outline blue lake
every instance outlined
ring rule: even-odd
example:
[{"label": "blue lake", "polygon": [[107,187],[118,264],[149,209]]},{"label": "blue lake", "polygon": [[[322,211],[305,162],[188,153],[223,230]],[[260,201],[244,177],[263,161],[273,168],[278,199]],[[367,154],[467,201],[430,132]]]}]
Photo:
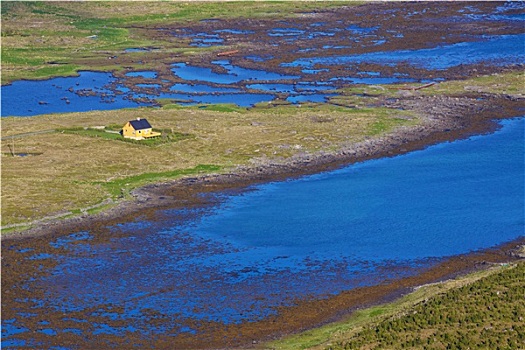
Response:
[{"label": "blue lake", "polygon": [[[93,334],[115,334],[124,336],[127,331],[137,330],[149,336],[167,331],[162,325],[151,324],[146,310],[157,310],[174,324],[186,319],[211,320],[227,323],[256,320],[276,313],[276,307],[293,304],[294,298],[321,297],[358,287],[383,283],[389,279],[412,275],[435,264],[439,259],[495,246],[524,236],[525,179],[525,117],[501,121],[502,127],[496,133],[438,145],[400,156],[362,162],[333,171],[286,181],[257,185],[239,195],[221,194],[221,204],[211,208],[161,210],[154,221],[140,219],[110,227],[108,232],[75,232],[52,241],[37,252],[14,242],[10,248],[28,263],[50,258],[57,262],[55,267],[28,281],[22,288],[43,288],[48,292],[46,300],[26,300],[34,305],[62,313],[99,308],[100,323],[93,325]],[[36,313],[19,315],[17,320],[2,320],[3,343],[17,345],[17,335],[29,331],[22,321],[40,317]],[[45,332],[70,332],[48,324]],[[191,327],[182,327],[180,332],[196,333]],[[106,239],[98,240],[98,235],[107,235]],[[118,308],[121,312],[110,312],[111,308]]]},{"label": "blue lake", "polygon": [[256,191],[229,198],[213,215],[209,215],[191,226],[193,231],[205,237],[229,241],[238,247],[252,247],[263,250],[275,250],[275,254],[328,259],[336,257],[380,261],[391,260],[413,260],[454,255],[489,247],[524,235],[524,140],[525,118],[512,121],[504,121],[502,130],[493,135],[476,136],[467,140],[433,146],[428,149],[393,158],[387,158],[360,163],[335,171],[306,177],[301,179],[258,186]]}]

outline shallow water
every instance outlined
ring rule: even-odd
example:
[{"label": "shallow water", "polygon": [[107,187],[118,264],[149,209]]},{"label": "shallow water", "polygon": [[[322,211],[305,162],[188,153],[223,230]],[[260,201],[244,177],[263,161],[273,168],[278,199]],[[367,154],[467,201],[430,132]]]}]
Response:
[{"label": "shallow water", "polygon": [[213,34],[199,33],[193,38],[191,43],[190,46],[204,47],[208,47],[222,45],[224,41],[224,39],[220,38],[219,34]]},{"label": "shallow water", "polygon": [[[16,241],[9,248],[27,263],[49,259],[57,263],[55,267],[31,278],[22,288],[46,290],[46,298],[22,301],[53,312],[68,313],[96,309],[97,322],[93,324],[92,334],[115,334],[125,336],[127,331],[138,331],[146,335],[165,332],[169,324],[180,324],[179,333],[197,332],[184,320],[191,319],[236,323],[246,320],[254,321],[275,313],[278,306],[290,305],[295,298],[321,297],[362,286],[380,284],[389,279],[412,275],[433,265],[442,258],[490,247],[524,236],[525,165],[523,161],[525,118],[502,121],[502,128],[495,133],[438,145],[400,156],[362,162],[338,170],[287,181],[258,185],[240,195],[221,195],[221,205],[210,209],[159,211],[155,221],[141,219],[111,227],[109,233],[78,232],[53,240],[39,251],[27,249]],[[4,344],[22,344],[17,336],[31,332],[23,321],[42,317],[36,313],[20,313],[17,319],[1,320]],[[149,314],[153,310],[159,312],[168,323],[150,323]],[[76,329],[61,329],[52,324],[45,324],[45,332],[82,332]]]},{"label": "shallow water", "polygon": [[[524,46],[525,34],[513,35],[489,36],[477,38],[473,41],[416,50],[380,51],[361,54],[328,56],[322,55],[323,49],[320,56],[294,59],[280,64],[284,68],[300,67],[302,75],[283,74],[266,70],[245,68],[232,64],[230,60],[216,60],[211,62],[215,69],[176,62],[171,67],[173,78],[183,82],[176,83],[168,90],[161,90],[167,81],[159,78],[158,72],[146,70],[129,72],[119,81],[109,73],[81,71],[78,77],[59,78],[37,81],[17,81],[2,88],[2,116],[30,116],[49,113],[76,112],[125,108],[141,106],[153,106],[158,98],[178,100],[182,105],[232,103],[244,107],[251,107],[258,103],[272,101],[280,94],[288,94],[282,98],[292,103],[313,102],[323,102],[333,95],[333,86],[325,85],[331,83],[343,87],[359,84],[425,83],[431,80],[412,77],[408,74],[369,72],[352,73],[338,70],[331,73],[332,66],[346,65],[351,68],[362,63],[375,63],[391,67],[405,63],[414,68],[432,70],[443,70],[461,65],[482,63],[496,65],[515,64],[525,62]],[[305,37],[330,34],[319,30],[324,25],[318,24],[307,31],[293,28],[276,28],[269,31],[276,39]],[[374,34],[378,27],[368,28],[351,25],[344,29],[358,38],[374,36],[370,43],[379,47],[385,41]],[[223,35],[247,35],[252,33],[238,33],[228,29],[216,31],[212,34],[199,33],[194,37],[203,45],[211,45]],[[267,56],[263,57],[250,55],[249,59],[255,62],[262,62],[275,57]],[[325,45],[325,49],[345,49],[345,45]],[[298,51],[304,52],[315,51],[314,47],[304,47]],[[432,76],[433,81],[443,80],[435,71]],[[316,74],[330,74],[322,81]],[[461,18],[468,18],[466,13]],[[137,82],[137,78],[145,80]]]},{"label": "shallow water", "polygon": [[[173,88],[166,87],[166,77],[159,78],[160,72],[147,70],[128,72],[117,84],[117,90],[111,91],[109,85],[117,79],[108,73],[79,72],[80,77],[58,78],[41,81],[18,81],[2,88],[2,116],[29,116],[50,113],[89,111],[153,105],[158,98],[180,100],[182,104],[215,103],[233,103],[251,108],[256,103],[273,101],[279,94],[288,94],[284,98],[293,103],[308,101],[323,102],[332,95],[330,90],[317,88],[317,93],[312,93],[313,88],[295,89],[295,83],[313,81],[333,83],[342,88],[357,84],[380,84],[407,83],[437,81],[446,77],[445,73],[437,72],[460,66],[480,63],[492,65],[522,64],[525,60],[525,34],[492,36],[466,33],[462,42],[451,44],[440,44],[440,38],[430,38],[429,47],[423,49],[386,51],[382,49],[389,40],[404,37],[406,28],[398,26],[382,31],[383,21],[372,22],[351,17],[330,21],[281,21],[237,28],[218,19],[202,20],[210,26],[194,28],[190,26],[176,29],[170,34],[182,39],[181,45],[208,47],[258,41],[276,47],[275,52],[251,50],[244,52],[244,58],[258,65],[259,69],[246,68],[233,64],[228,60],[218,60],[210,62],[215,68],[179,63],[172,64]],[[476,3],[467,3],[455,12],[443,12],[442,16],[424,13],[433,11],[428,7],[412,11],[400,8],[384,10],[383,19],[400,16],[419,18],[426,15],[430,25],[437,23],[445,28],[448,23],[464,23],[484,26],[514,26],[525,19],[523,2],[505,1],[486,14]],[[355,71],[361,63],[382,65],[388,68],[379,75],[369,75]],[[264,61],[274,60],[290,74],[274,72],[264,67]],[[145,55],[156,48],[131,47],[124,50],[124,54]],[[368,53],[348,54],[360,48]],[[411,67],[419,70],[417,76],[411,76]],[[423,70],[428,70],[428,79],[420,77]],[[399,65],[399,70],[405,75],[395,75]],[[457,37],[458,33],[452,31],[449,35]],[[283,43],[291,45],[281,49]]]},{"label": "shallow water", "polygon": [[102,110],[128,108],[149,105],[145,103],[138,103],[128,98],[123,94],[117,94],[106,86],[116,80],[110,73],[80,71],[78,77],[67,77],[36,81],[30,80],[16,81],[9,85],[1,87],[2,97],[1,110],[1,116],[31,116],[40,114],[72,112],[84,112],[94,110]]},{"label": "shallow water", "polygon": [[123,51],[125,52],[147,52],[152,50],[149,48],[128,48]]},{"label": "shallow water", "polygon": [[126,73],[126,76],[133,77],[139,77],[153,79],[157,78],[157,73],[154,71],[136,71],[132,72]]},{"label": "shallow water", "polygon": [[330,57],[312,57],[295,60],[291,62],[280,64],[284,67],[301,67],[311,69],[317,64],[330,65],[368,63],[375,63],[393,66],[397,64],[406,62],[419,68],[442,70],[463,64],[473,64],[485,61],[491,63],[500,65],[521,63],[525,61],[524,45],[525,41],[525,34],[518,35],[488,36],[480,40],[440,46],[428,49],[410,50],[388,51]]},{"label": "shallow water", "polygon": [[227,70],[227,74],[215,73],[211,68],[207,68],[188,65],[184,63],[178,63],[173,65],[172,72],[179,77],[188,81],[195,81],[220,84],[232,84],[239,83],[243,81],[269,81],[293,79],[298,79],[300,76],[292,76],[275,73],[270,72],[244,68],[232,65],[228,60],[218,60],[211,62],[219,67]]}]

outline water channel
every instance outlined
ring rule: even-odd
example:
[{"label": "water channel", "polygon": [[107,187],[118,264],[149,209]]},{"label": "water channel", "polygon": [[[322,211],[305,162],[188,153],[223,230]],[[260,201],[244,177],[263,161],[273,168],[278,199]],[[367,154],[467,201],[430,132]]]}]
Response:
[{"label": "water channel", "polygon": [[[337,89],[362,84],[426,83],[443,80],[439,72],[466,64],[482,63],[496,66],[518,64],[525,61],[523,46],[525,34],[514,35],[480,36],[477,40],[416,50],[386,51],[340,56],[320,56],[294,59],[279,65],[284,68],[301,67],[301,75],[281,74],[269,71],[245,68],[234,65],[228,60],[217,60],[210,62],[214,68],[196,66],[184,63],[174,63],[171,67],[173,78],[179,81],[163,89],[170,81],[159,78],[156,71],[133,71],[118,79],[110,73],[86,71],[80,71],[78,77],[63,77],[37,81],[25,80],[2,86],[2,116],[31,116],[50,113],[76,112],[153,106],[161,99],[168,99],[184,105],[227,103],[250,108],[258,103],[273,101],[281,95],[290,103],[325,102],[337,94]],[[361,72],[357,73],[339,72],[323,80],[318,77],[318,73],[330,72],[333,66],[344,64],[350,68],[363,62],[376,63],[389,67],[407,63],[415,68],[433,69],[433,79],[422,79],[403,73]],[[215,72],[213,68],[224,70],[224,74]],[[137,78],[141,78],[141,82],[133,82]]]}]

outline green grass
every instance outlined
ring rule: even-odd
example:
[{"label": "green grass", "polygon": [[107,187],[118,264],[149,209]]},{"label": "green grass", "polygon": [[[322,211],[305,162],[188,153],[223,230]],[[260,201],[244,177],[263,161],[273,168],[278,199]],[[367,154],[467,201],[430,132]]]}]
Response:
[{"label": "green grass", "polygon": [[368,346],[375,348],[442,349],[442,348],[467,349],[523,349],[525,345],[525,323],[523,318],[525,314],[524,289],[525,283],[525,264],[521,263],[514,268],[508,269],[457,289],[453,289],[443,294],[417,305],[414,309],[400,317],[395,317],[385,321],[376,326],[367,327],[350,339],[339,342],[329,349],[352,349]]},{"label": "green grass", "polygon": [[406,124],[407,122],[406,120],[394,118],[382,118],[372,123],[369,133],[370,136],[374,136],[379,135],[391,129],[396,126]]},{"label": "green grass", "polygon": [[32,226],[28,224],[28,225],[19,226],[10,228],[2,228],[1,231],[2,236],[4,236],[4,237],[12,233],[17,232],[23,231],[28,229]]},{"label": "green grass", "polygon": [[[83,136],[126,142],[138,145],[151,146],[157,146],[173,142],[194,138],[196,136],[189,134],[176,132],[166,129],[158,130],[156,129],[152,130],[163,134],[159,137],[142,140],[137,140],[125,138],[118,133],[108,132],[104,130],[89,128],[83,128],[77,127],[75,128],[69,128],[57,129],[56,131],[60,133],[73,134]],[[113,131],[122,129],[115,124],[109,127],[108,129]]]},{"label": "green grass", "polygon": [[[246,113],[248,110],[248,108],[240,107],[234,104],[211,104],[209,105],[200,105],[190,106],[189,108],[197,108],[203,110],[220,112],[224,112],[229,113],[227,112]],[[170,109],[179,109],[183,110],[188,108],[189,107],[178,104],[174,103],[172,99],[158,99],[157,102],[161,105],[163,109],[169,110]]]},{"label": "green grass", "polygon": [[[87,2],[72,4],[65,2],[42,2],[38,1],[18,2],[3,1],[2,6],[2,84],[21,79],[38,79],[56,76],[69,76],[81,69],[92,69],[109,71],[123,69],[122,65],[107,61],[108,56],[121,54],[124,49],[131,47],[161,47],[163,52],[183,52],[186,56],[208,51],[214,48],[184,48],[182,42],[160,39],[152,39],[144,37],[132,26],[164,25],[172,25],[177,22],[199,21],[206,18],[267,17],[277,18],[292,17],[307,11],[344,5],[349,6],[346,2],[276,2],[269,1],[253,2],[156,2],[155,4],[146,2],[131,2],[122,7],[120,2]],[[150,61],[146,58],[154,53],[141,53],[142,61]],[[48,62],[60,62],[64,64],[60,67],[50,66]],[[130,54],[128,61],[123,65],[132,67],[133,63]],[[96,34],[96,39],[87,38]]]},{"label": "green grass", "polygon": [[[67,208],[86,208],[105,201],[110,195],[103,183],[122,179],[146,173],[151,175],[151,179],[177,176],[179,169],[191,169],[200,164],[212,164],[227,169],[243,166],[264,165],[269,161],[284,162],[290,157],[303,153],[331,152],[361,141],[371,133],[373,123],[383,119],[387,126],[409,125],[418,121],[397,120],[398,110],[358,108],[347,111],[339,106],[313,105],[245,109],[226,105],[200,107],[196,106],[173,109],[157,108],[144,108],[57,114],[21,118],[7,117],[2,120],[3,136],[22,135],[14,140],[16,152],[39,153],[33,157],[12,157],[6,154],[2,159],[2,225],[29,222],[53,215]],[[91,128],[95,125],[105,125],[107,130],[117,131],[128,121],[138,117],[145,118],[167,137],[143,141],[125,140],[118,134]],[[1,142],[7,152],[13,145],[13,140],[7,139]],[[118,184],[112,193],[122,193],[122,185]],[[37,132],[51,128],[54,132],[43,134]],[[137,184],[136,178],[131,178],[131,188]]]},{"label": "green grass", "polygon": [[177,179],[183,176],[193,175],[205,173],[210,173],[220,171],[222,167],[214,165],[197,165],[196,167],[187,169],[182,169],[170,171],[154,173],[146,173],[105,182],[97,183],[94,184],[99,184],[103,187],[114,197],[120,197],[125,196],[132,190],[141,186],[152,183],[161,181]]},{"label": "green grass", "polygon": [[[285,162],[293,156],[308,153],[314,156],[320,152],[336,152],[368,137],[376,137],[400,127],[409,127],[422,122],[416,111],[368,107],[376,102],[376,97],[359,96],[350,91],[342,95],[330,100],[340,105],[329,104],[273,105],[263,104],[247,109],[231,105],[209,105],[185,107],[169,104],[159,108],[142,108],[45,115],[29,118],[2,118],[3,136],[22,135],[15,140],[7,139],[1,143],[6,151],[14,144],[16,152],[38,154],[33,157],[13,157],[9,154],[3,155],[2,182],[3,197],[2,206],[2,224],[6,225],[33,221],[59,212],[65,208],[86,208],[104,201],[110,195],[99,183],[144,173],[156,174],[179,169],[190,169],[200,164],[212,164],[228,169],[243,166],[265,165],[269,162]],[[146,118],[165,136],[157,139],[140,141],[123,139],[120,135],[90,128],[94,125],[106,125],[107,130],[119,131],[124,123],[137,117]],[[456,86],[476,84],[489,90],[495,83],[500,85],[501,91],[517,86],[524,73],[509,73],[499,77],[491,76],[462,81],[441,83],[435,88],[443,94],[453,94]],[[391,94],[396,90],[374,87],[374,93]],[[44,134],[38,132],[48,129],[65,131]]]},{"label": "green grass", "polygon": [[376,85],[367,86],[363,85],[358,85],[342,89],[340,91],[342,95],[332,98],[331,102],[339,103],[350,106],[361,102],[360,98],[363,94],[368,97],[390,97],[394,98],[399,96],[400,91],[417,96],[445,95],[452,96],[463,95],[471,93],[481,93],[524,94],[525,71],[518,70],[513,72],[499,73],[470,78],[466,80],[454,80],[439,82],[429,87],[418,90],[406,90],[407,87],[418,87],[426,84],[392,84],[384,86]]},{"label": "green grass", "polygon": [[106,205],[101,205],[94,208],[89,209],[86,211],[89,215],[93,215],[104,211],[113,206],[113,205],[108,204]]},{"label": "green grass", "polygon": [[440,83],[428,88],[420,90],[420,94],[425,95],[445,94],[452,95],[456,95],[468,93],[477,93],[481,92],[486,93],[517,94],[525,95],[525,71],[521,70],[521,71],[502,73],[498,73],[472,78],[468,80],[464,80],[448,81]]},{"label": "green grass", "polygon": [[525,262],[520,262],[515,265],[503,265],[445,282],[424,286],[395,302],[357,311],[347,320],[322,327],[264,345],[271,349],[328,349],[332,350],[353,349],[498,349],[521,349],[525,347],[525,323],[523,319],[525,312],[524,294],[525,274]]},{"label": "green grass", "polygon": [[84,67],[77,65],[73,65],[68,64],[64,65],[60,65],[56,66],[44,67],[38,69],[34,71],[34,78],[46,79],[50,76],[73,76],[78,74],[78,70],[82,69]]},{"label": "green grass", "polygon": [[201,106],[199,107],[205,109],[208,111],[225,112],[227,113],[232,112],[243,113],[247,112],[247,108],[240,107],[236,105],[232,104],[215,104],[213,105],[207,105]]}]

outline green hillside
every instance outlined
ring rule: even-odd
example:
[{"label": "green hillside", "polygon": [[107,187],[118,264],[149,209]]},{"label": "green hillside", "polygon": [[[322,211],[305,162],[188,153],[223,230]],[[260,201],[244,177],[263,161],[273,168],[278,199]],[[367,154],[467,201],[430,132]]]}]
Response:
[{"label": "green hillside", "polygon": [[525,262],[520,262],[514,265],[504,265],[456,280],[426,286],[391,304],[382,305],[357,312],[345,321],[316,329],[270,344],[271,349],[327,349],[331,350],[354,349],[525,349],[525,343]]}]

